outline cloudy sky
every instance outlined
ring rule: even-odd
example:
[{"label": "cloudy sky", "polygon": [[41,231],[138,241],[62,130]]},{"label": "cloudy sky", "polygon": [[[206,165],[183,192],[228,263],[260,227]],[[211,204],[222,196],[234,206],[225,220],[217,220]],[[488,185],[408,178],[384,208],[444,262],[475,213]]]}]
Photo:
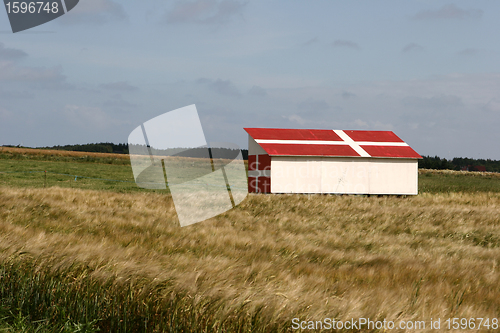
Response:
[{"label": "cloudy sky", "polygon": [[58,19],[27,31],[12,34],[5,9],[0,10],[0,145],[8,144],[34,147],[95,142],[126,142],[130,132],[140,124],[165,112],[196,103],[208,141],[230,141],[246,148],[248,139],[242,127],[265,127],[392,130],[422,155],[500,159],[500,5],[499,1],[448,1],[426,0],[402,1],[371,1],[205,0],[183,1],[81,0],[77,7]]}]

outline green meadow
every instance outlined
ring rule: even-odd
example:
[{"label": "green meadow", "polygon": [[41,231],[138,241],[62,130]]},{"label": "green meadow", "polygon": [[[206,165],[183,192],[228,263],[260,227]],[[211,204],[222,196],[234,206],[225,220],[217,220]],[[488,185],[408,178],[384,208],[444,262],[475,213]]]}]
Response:
[{"label": "green meadow", "polygon": [[[136,192],[147,191],[137,187],[134,181],[132,170],[129,159],[114,159],[93,157],[89,158],[75,157],[57,157],[52,159],[48,156],[0,154],[0,185],[20,187],[48,187],[52,186],[99,190],[107,190],[121,192]],[[500,174],[496,173],[464,172],[441,170],[431,170],[421,169],[419,177],[419,193],[473,192],[500,192]]]}]

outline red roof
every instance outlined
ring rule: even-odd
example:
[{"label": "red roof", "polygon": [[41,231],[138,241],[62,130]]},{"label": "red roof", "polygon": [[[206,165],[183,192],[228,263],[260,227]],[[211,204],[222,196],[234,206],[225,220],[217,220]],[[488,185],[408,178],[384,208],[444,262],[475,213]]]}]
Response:
[{"label": "red roof", "polygon": [[318,130],[296,129],[280,129],[258,128],[244,128],[254,139],[269,139],[292,140],[316,140],[339,141],[343,141],[334,131],[330,130]]},{"label": "red roof", "polygon": [[246,132],[271,156],[326,156],[351,157],[407,158],[418,159],[422,157],[391,131],[331,130],[303,129],[284,129],[262,128],[245,128]]}]

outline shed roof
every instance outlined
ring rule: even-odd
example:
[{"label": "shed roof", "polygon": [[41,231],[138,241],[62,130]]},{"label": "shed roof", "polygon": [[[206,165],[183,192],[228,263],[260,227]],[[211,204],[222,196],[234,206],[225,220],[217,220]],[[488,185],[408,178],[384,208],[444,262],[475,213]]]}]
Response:
[{"label": "shed roof", "polygon": [[391,131],[338,130],[300,129],[254,128],[244,128],[247,133],[271,156],[321,156],[344,157],[361,157],[418,159],[422,157],[407,144]]}]

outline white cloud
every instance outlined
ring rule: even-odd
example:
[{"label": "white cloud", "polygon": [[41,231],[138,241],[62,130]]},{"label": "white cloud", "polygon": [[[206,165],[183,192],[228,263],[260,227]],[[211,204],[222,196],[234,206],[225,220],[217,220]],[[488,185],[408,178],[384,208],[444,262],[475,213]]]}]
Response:
[{"label": "white cloud", "polygon": [[441,94],[443,95],[438,95],[430,97],[425,97],[413,96],[405,97],[402,101],[404,105],[409,106],[421,108],[441,108],[439,109],[445,108],[458,107],[463,105],[462,101],[459,96],[451,95],[445,95]]},{"label": "white cloud", "polygon": [[0,107],[0,120],[5,122],[8,119],[6,118],[10,118],[12,114],[11,112],[4,108]]},{"label": "white cloud", "polygon": [[103,106],[106,107],[114,108],[116,109],[133,108],[137,107],[137,104],[131,103],[127,101],[121,99],[117,99],[115,100],[108,100],[103,103]]},{"label": "white cloud", "polygon": [[347,48],[356,50],[360,50],[360,48],[358,44],[352,41],[348,40],[335,40],[332,44],[333,47],[338,48]]},{"label": "white cloud", "polygon": [[346,100],[356,97],[357,95],[353,93],[348,91],[343,91],[341,95],[344,100]]},{"label": "white cloud", "polygon": [[128,19],[128,17],[122,5],[112,0],[81,0],[76,7],[67,14],[58,18],[57,22],[68,25],[82,24],[86,24],[90,23],[95,24],[103,24],[112,21],[124,21]]},{"label": "white cloud", "polygon": [[10,48],[6,48],[3,43],[0,42],[0,60],[5,60],[9,61],[16,60],[23,58],[27,56],[27,53],[21,50],[17,49]]},{"label": "white cloud", "polygon": [[500,99],[496,98],[491,98],[489,101],[485,102],[481,109],[493,115],[496,114],[500,113]]},{"label": "white cloud", "polygon": [[267,90],[259,86],[254,85],[248,92],[249,95],[258,96],[267,96]]},{"label": "white cloud", "polygon": [[129,82],[123,81],[118,81],[120,82],[115,82],[103,84],[100,85],[100,87],[109,90],[125,92],[133,92],[139,90],[139,88],[128,83]]},{"label": "white cloud", "polygon": [[234,84],[229,80],[223,80],[219,78],[217,80],[213,80],[205,78],[201,78],[197,80],[197,83],[206,85],[209,89],[219,94],[229,96],[236,97],[240,97],[241,94]]},{"label": "white cloud", "polygon": [[423,10],[416,14],[413,18],[417,20],[425,20],[448,19],[476,19],[482,17],[483,13],[482,9],[463,9],[459,7],[454,4],[447,4],[436,10]]},{"label": "white cloud", "polygon": [[382,130],[389,131],[394,130],[394,126],[392,123],[388,122],[384,122],[376,120],[374,121],[367,121],[360,119],[355,119],[354,121],[346,122],[344,123],[342,128],[339,128],[344,130],[349,129],[354,129],[377,130]]},{"label": "white cloud", "polygon": [[84,129],[89,128],[95,129],[96,128],[102,130],[110,127],[113,123],[112,119],[99,107],[93,107],[74,105],[68,104],[63,109],[62,113],[67,120],[72,123],[76,126]]},{"label": "white cloud", "polygon": [[307,41],[302,44],[304,46],[308,46],[313,45],[319,43],[319,39],[316,37],[313,38]]},{"label": "white cloud", "polygon": [[178,1],[171,10],[167,12],[164,19],[166,23],[173,24],[184,23],[207,24],[223,24],[228,22],[236,15],[241,14],[247,2],[243,2],[232,0],[224,0],[220,1],[212,0],[197,0],[195,1]]},{"label": "white cloud", "polygon": [[392,123],[379,121],[376,121],[371,123],[371,128],[375,129],[376,130],[392,130],[394,129],[394,125]]},{"label": "white cloud", "polygon": [[479,50],[475,48],[467,48],[462,50],[461,51],[457,53],[462,56],[474,56],[478,54],[479,52]]},{"label": "white cloud", "polygon": [[423,51],[424,48],[420,45],[415,43],[410,43],[406,45],[405,45],[402,50],[403,53],[418,52]]},{"label": "white cloud", "polygon": [[369,128],[369,124],[367,122],[360,119],[357,119],[353,122],[356,127],[361,128]]},{"label": "white cloud", "polygon": [[60,67],[52,68],[45,68],[27,67],[19,66],[12,62],[6,61],[0,61],[0,81],[13,82],[20,82],[33,84],[41,88],[67,89],[71,87],[66,81],[66,77],[62,74],[62,70]]},{"label": "white cloud", "polygon": [[330,105],[324,100],[323,99],[319,100],[309,98],[297,104],[298,109],[304,112],[308,112],[309,114],[313,113],[314,114],[320,112],[327,111],[330,107]]},{"label": "white cloud", "polygon": [[298,115],[290,115],[288,116],[281,116],[285,119],[292,123],[295,123],[301,126],[308,125],[306,124],[311,124],[311,120],[309,119],[304,118]]},{"label": "white cloud", "polygon": [[24,91],[6,90],[0,90],[0,99],[5,100],[21,100],[32,99],[36,96],[33,93],[25,90]]}]

